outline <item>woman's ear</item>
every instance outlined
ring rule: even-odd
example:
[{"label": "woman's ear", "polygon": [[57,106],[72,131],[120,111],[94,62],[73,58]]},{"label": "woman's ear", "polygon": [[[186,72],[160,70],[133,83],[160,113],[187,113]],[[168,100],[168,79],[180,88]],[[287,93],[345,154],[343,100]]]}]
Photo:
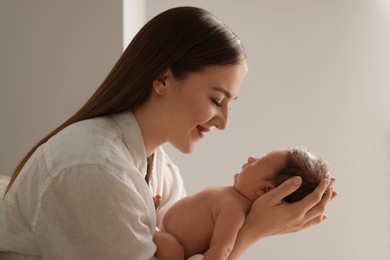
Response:
[{"label": "woman's ear", "polygon": [[166,90],[168,74],[170,73],[170,69],[168,69],[165,71],[156,78],[153,82],[153,88],[157,95],[161,96],[165,94]]}]

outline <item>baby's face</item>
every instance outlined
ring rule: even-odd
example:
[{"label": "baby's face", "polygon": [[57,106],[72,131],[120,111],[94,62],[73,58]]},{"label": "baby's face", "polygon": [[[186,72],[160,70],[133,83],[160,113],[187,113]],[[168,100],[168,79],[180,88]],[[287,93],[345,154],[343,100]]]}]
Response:
[{"label": "baby's face", "polygon": [[273,188],[272,184],[272,180],[277,171],[281,169],[285,165],[287,158],[287,149],[282,149],[280,150],[276,150],[269,153],[264,156],[258,158],[254,157],[249,157],[247,162],[243,165],[241,173],[235,175],[234,178],[235,184],[239,184],[241,187],[245,187],[247,189],[256,189],[256,190],[264,188],[265,192]]}]

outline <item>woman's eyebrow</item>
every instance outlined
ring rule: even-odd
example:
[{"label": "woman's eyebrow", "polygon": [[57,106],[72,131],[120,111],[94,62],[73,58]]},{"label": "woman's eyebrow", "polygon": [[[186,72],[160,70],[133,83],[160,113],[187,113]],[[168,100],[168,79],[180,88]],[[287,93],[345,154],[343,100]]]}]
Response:
[{"label": "woman's eyebrow", "polygon": [[[226,97],[226,98],[231,99],[232,97],[231,93],[224,89],[220,87],[213,87],[212,89],[216,91],[222,92]],[[239,98],[237,97],[233,98],[235,99]]]}]

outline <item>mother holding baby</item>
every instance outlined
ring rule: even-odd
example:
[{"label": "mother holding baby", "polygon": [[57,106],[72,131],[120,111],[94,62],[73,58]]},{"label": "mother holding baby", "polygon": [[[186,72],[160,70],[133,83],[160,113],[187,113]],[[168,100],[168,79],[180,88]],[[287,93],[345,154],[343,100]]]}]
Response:
[{"label": "mother holding baby", "polygon": [[[224,24],[207,11],[193,7],[178,7],[166,11],[153,18],[139,31],[98,89],[78,112],[36,144],[18,165],[7,188],[7,192],[0,206],[0,259],[155,259],[156,245],[152,242],[157,227],[161,226],[162,217],[172,204],[185,196],[185,191],[179,171],[161,147],[167,141],[182,153],[191,153],[197,144],[213,127],[224,131],[228,120],[229,104],[238,97],[241,84],[247,72],[246,57],[239,38]],[[323,180],[315,190],[301,201],[289,204],[282,200],[301,185],[301,178],[294,177],[258,199],[252,205],[228,259],[238,259],[252,244],[267,236],[294,232],[322,222],[327,218],[325,211],[328,202],[337,194],[333,189],[333,181]],[[153,199],[161,195],[161,203],[156,211]]]}]

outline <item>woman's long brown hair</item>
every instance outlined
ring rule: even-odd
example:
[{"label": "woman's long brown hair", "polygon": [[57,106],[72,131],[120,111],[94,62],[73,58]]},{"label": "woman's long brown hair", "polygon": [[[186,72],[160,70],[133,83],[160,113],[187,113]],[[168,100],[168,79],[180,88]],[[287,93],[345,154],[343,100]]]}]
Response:
[{"label": "woman's long brown hair", "polygon": [[143,104],[148,98],[152,90],[152,82],[168,68],[171,68],[172,72],[177,79],[184,79],[189,73],[200,71],[209,65],[222,65],[237,64],[245,60],[245,54],[242,46],[237,36],[225,25],[208,12],[202,9],[194,7],[178,7],[167,10],[156,16],[144,25],[128,46],[106,78],[86,103],[71,117],[37,143],[25,156],[17,166],[6,189],[6,194],[24,166],[36,149],[64,128],[76,122],[96,117],[135,109]]}]

